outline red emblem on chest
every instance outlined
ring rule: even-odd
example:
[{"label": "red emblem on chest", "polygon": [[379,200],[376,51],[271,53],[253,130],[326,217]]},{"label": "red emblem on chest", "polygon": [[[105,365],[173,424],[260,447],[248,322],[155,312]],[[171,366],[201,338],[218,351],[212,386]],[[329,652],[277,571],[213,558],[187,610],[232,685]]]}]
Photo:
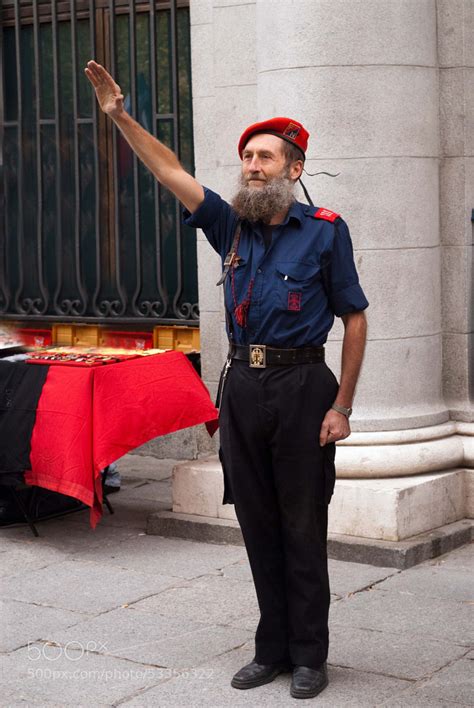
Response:
[{"label": "red emblem on chest", "polygon": [[297,291],[289,291],[288,296],[288,311],[301,311],[301,303],[302,293]]}]

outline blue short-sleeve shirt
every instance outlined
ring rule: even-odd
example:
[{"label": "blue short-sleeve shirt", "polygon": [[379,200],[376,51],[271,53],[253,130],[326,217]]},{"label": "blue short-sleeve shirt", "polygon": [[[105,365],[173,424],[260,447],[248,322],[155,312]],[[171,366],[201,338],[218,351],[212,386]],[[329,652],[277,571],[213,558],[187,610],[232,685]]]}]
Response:
[{"label": "blue short-sleeve shirt", "polygon": [[[365,309],[369,304],[360,285],[354,261],[352,244],[348,227],[340,216],[333,222],[313,217],[318,208],[294,201],[283,223],[273,228],[271,245],[266,249],[260,224],[243,220],[238,250],[239,264],[225,280],[225,303],[232,320],[232,340],[237,344],[264,344],[275,347],[286,348],[323,345],[334,322],[334,317]],[[238,219],[231,206],[212,190],[205,188],[205,200],[193,214],[184,209],[184,220],[187,225],[202,229],[212,247],[219,253],[223,262],[232,245]],[[246,328],[237,324],[234,313],[235,307],[246,299],[253,278]]]}]

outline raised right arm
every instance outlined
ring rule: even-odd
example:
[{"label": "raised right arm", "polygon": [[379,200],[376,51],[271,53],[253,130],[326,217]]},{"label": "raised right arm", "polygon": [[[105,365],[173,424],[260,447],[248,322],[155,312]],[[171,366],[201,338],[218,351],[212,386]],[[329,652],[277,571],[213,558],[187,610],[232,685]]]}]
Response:
[{"label": "raised right arm", "polygon": [[100,107],[115,123],[132,149],[153,174],[160,183],[171,191],[192,214],[204,200],[204,189],[195,178],[184,170],[175,154],[166,146],[149,133],[123,109],[123,96],[119,87],[104,67],[94,61],[89,61],[85,73],[95,90]]}]

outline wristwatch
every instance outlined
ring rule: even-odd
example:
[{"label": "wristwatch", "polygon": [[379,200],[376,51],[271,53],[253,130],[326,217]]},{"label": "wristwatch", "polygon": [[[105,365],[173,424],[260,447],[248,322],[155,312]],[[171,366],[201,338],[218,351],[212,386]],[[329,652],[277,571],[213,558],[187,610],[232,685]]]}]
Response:
[{"label": "wristwatch", "polygon": [[352,413],[352,408],[346,408],[335,403],[330,407],[340,413],[344,414],[348,419]]}]

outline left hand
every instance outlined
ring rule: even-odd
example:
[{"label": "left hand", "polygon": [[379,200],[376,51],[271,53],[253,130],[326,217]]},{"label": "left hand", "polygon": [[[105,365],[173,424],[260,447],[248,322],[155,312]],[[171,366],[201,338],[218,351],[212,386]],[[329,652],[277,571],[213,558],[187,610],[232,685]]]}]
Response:
[{"label": "left hand", "polygon": [[319,441],[321,446],[343,439],[347,438],[351,432],[348,418],[343,414],[331,408],[327,412],[323,420],[320,432]]},{"label": "left hand", "polygon": [[124,98],[119,85],[113,79],[103,66],[91,60],[85,69],[85,73],[95,90],[97,99],[103,112],[108,115],[113,119],[120,115],[124,110],[123,104]]}]

